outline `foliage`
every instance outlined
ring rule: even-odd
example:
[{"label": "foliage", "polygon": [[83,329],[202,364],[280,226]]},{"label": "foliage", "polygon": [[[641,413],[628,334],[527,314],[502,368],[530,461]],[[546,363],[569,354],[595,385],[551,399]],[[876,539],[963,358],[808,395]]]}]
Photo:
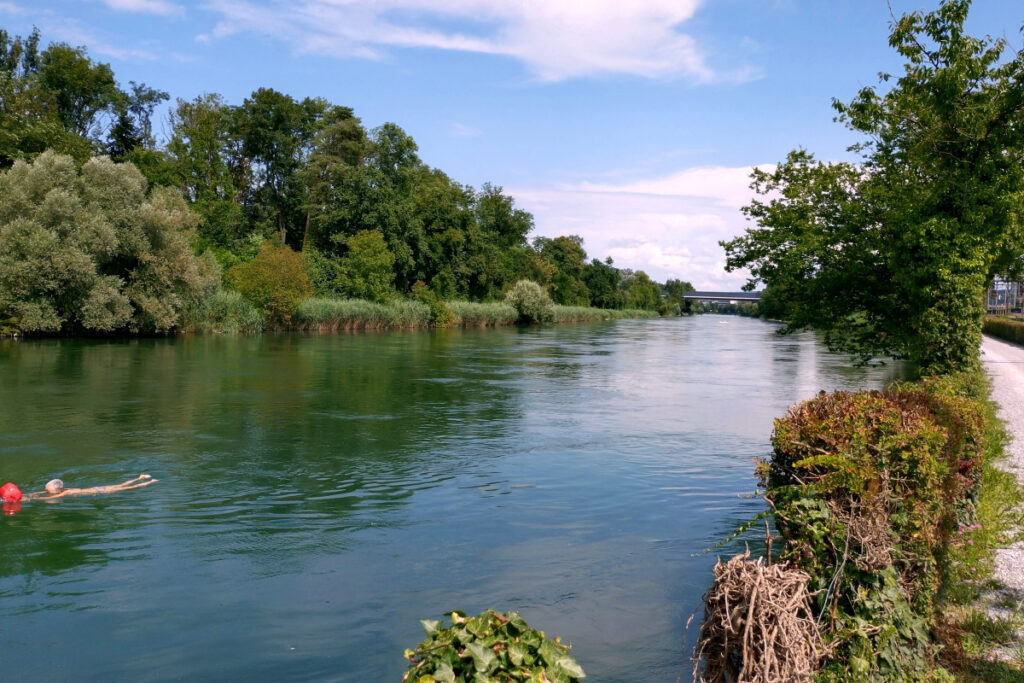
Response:
[{"label": "foliage", "polygon": [[458,317],[452,311],[445,302],[440,300],[434,292],[421,281],[417,281],[412,287],[411,297],[414,301],[418,301],[427,305],[430,310],[430,320],[431,324],[437,327],[449,327],[459,321]]},{"label": "foliage", "polygon": [[189,244],[195,229],[195,218],[175,192],[160,187],[146,195],[144,177],[130,164],[115,165],[108,159],[92,159],[78,171],[72,158],[47,152],[30,164],[20,161],[0,176],[0,317],[14,317],[23,332],[117,331],[165,332],[178,326],[183,308],[215,290],[219,283],[219,270],[211,256],[196,258]]},{"label": "foliage", "polygon": [[912,359],[928,372],[965,369],[976,363],[984,311],[982,295],[986,283],[995,273],[1011,269],[1024,244],[1024,224],[1020,221],[1024,188],[1024,93],[1018,85],[1024,76],[1024,50],[1004,58],[1005,39],[976,39],[963,31],[970,0],[945,0],[936,12],[907,14],[895,21],[889,42],[906,61],[903,73],[885,94],[866,87],[848,104],[835,102],[840,121],[868,139],[853,149],[864,153],[861,165],[820,163],[804,151],[793,152],[773,171],[755,170],[752,187],[766,199],[754,201],[743,210],[757,224],[744,235],[725,243],[728,269],[750,268],[753,280],[767,283],[788,312],[789,329],[813,326],[824,330],[832,347],[857,353],[863,360],[879,353]]},{"label": "foliage", "polygon": [[573,683],[586,677],[579,664],[568,654],[569,646],[562,645],[559,639],[548,640],[543,632],[532,629],[517,612],[498,613],[493,610],[487,610],[476,616],[468,618],[463,612],[455,611],[450,614],[451,626],[444,627],[442,621],[428,620],[421,621],[428,638],[414,650],[406,650],[405,657],[412,663],[402,680],[418,683],[429,681],[468,681],[489,682],[528,681],[558,683]]},{"label": "foliage", "polygon": [[934,623],[940,589],[951,575],[950,543],[959,515],[967,515],[981,481],[985,448],[985,423],[981,407],[950,380],[933,380],[917,385],[897,385],[885,392],[824,394],[795,408],[775,423],[773,460],[759,467],[779,530],[787,541],[781,559],[811,574],[811,589],[818,591],[814,606],[831,651],[823,679],[842,680],[851,673],[859,680],[920,680],[932,666],[936,649],[929,630]]},{"label": "foliage", "polygon": [[388,248],[382,234],[377,231],[364,230],[353,235],[345,240],[346,252],[338,266],[338,277],[346,293],[355,298],[362,298],[377,301],[384,301],[394,297],[393,278],[394,256]]},{"label": "foliage", "polygon": [[1002,339],[1006,341],[1020,345],[1024,345],[1024,321],[1016,320],[1009,318],[993,316],[987,316],[984,322],[983,332],[988,335]]},{"label": "foliage", "polygon": [[554,321],[554,304],[542,287],[536,283],[528,280],[521,280],[515,284],[506,296],[506,302],[517,311],[517,322],[521,324],[549,323]]},{"label": "foliage", "polygon": [[265,319],[262,313],[244,298],[241,293],[233,290],[220,289],[210,296],[186,309],[183,314],[182,328],[188,330],[201,333],[251,333],[261,331],[265,325]]},{"label": "foliage", "polygon": [[[299,99],[268,88],[259,88],[237,105],[211,92],[170,106],[168,139],[162,146],[153,133],[152,116],[169,94],[134,81],[120,87],[110,66],[93,60],[84,48],[56,43],[43,49],[38,31],[23,39],[0,30],[0,169],[19,159],[29,161],[49,148],[70,154],[81,164],[96,152],[136,166],[150,187],[171,186],[182,195],[198,218],[193,248],[211,253],[225,272],[253,260],[261,243],[270,239],[304,254],[308,273],[318,297],[350,296],[384,301],[424,281],[436,297],[434,319],[447,325],[441,306],[445,300],[500,301],[518,280],[535,280],[561,305],[622,309],[631,307],[674,312],[676,307],[662,305],[659,285],[642,274],[619,270],[608,259],[587,264],[581,237],[572,235],[528,241],[534,219],[498,186],[487,183],[474,190],[420,160],[417,143],[394,122],[368,131],[351,109],[316,98]],[[99,289],[90,309],[97,320],[105,315],[113,325],[125,311]],[[106,281],[108,294],[117,287]]]},{"label": "foliage", "polygon": [[268,323],[273,326],[288,326],[301,302],[313,294],[313,289],[305,270],[304,258],[286,246],[276,246],[266,241],[252,261],[234,266],[228,272],[228,282],[265,315]]}]

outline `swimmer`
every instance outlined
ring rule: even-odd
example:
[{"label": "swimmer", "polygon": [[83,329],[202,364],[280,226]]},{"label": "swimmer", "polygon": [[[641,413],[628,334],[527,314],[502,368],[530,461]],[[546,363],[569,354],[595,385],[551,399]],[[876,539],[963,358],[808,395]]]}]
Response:
[{"label": "swimmer", "polygon": [[66,488],[62,480],[58,479],[52,480],[46,484],[45,490],[28,494],[22,498],[26,500],[38,499],[43,500],[52,500],[68,496],[76,496],[104,494],[144,487],[159,481],[146,474],[142,474],[135,478],[116,485],[91,487],[92,488]]}]

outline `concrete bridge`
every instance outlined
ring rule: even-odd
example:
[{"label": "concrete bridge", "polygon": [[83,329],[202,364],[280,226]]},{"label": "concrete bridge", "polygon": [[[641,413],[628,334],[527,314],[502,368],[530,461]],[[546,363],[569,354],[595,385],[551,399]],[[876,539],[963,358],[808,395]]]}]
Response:
[{"label": "concrete bridge", "polygon": [[693,291],[684,293],[684,299],[694,301],[711,303],[715,302],[722,303],[733,303],[748,302],[755,303],[759,301],[762,292],[722,292],[700,291]]}]

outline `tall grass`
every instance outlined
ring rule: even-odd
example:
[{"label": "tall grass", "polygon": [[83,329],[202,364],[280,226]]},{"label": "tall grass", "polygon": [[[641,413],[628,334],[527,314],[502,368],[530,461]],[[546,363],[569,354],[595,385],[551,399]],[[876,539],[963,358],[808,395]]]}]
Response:
[{"label": "tall grass", "polygon": [[296,329],[319,330],[404,328],[425,327],[430,324],[430,309],[426,304],[406,299],[398,299],[385,303],[379,303],[358,299],[340,299],[316,297],[302,301],[292,323]]},{"label": "tall grass", "polygon": [[509,325],[514,324],[518,314],[514,307],[504,302],[479,303],[463,301],[449,301],[445,303],[451,312],[456,316],[459,324],[468,327],[479,327]]},{"label": "tall grass", "polygon": [[617,310],[578,306],[568,306],[556,305],[554,310],[556,323],[599,321],[633,318],[655,318],[659,315],[656,311],[632,309]]},{"label": "tall grass", "polygon": [[250,303],[238,291],[221,289],[206,299],[189,307],[183,312],[181,326],[182,330],[202,333],[252,333],[262,331],[266,323],[264,315]]}]

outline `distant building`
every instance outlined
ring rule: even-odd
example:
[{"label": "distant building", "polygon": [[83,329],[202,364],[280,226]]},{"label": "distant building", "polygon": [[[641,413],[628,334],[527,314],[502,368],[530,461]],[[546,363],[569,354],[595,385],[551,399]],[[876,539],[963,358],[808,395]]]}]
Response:
[{"label": "distant building", "polygon": [[1015,313],[1020,314],[1024,305],[1024,283],[1017,281],[1010,281],[997,277],[987,292],[986,301],[986,307],[989,314],[1010,314]]}]

